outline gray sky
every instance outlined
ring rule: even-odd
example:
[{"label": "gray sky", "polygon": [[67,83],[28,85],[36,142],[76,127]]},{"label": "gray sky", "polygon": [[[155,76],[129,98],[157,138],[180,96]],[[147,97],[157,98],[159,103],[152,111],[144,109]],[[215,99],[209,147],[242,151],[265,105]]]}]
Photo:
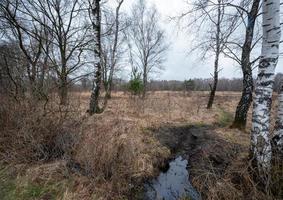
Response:
[{"label": "gray sky", "polygon": [[[213,71],[213,67],[214,59],[212,55],[208,60],[202,61],[200,60],[198,55],[187,54],[190,48],[190,33],[183,30],[179,30],[175,23],[168,20],[169,16],[176,16],[184,11],[189,6],[184,2],[187,0],[147,0],[148,4],[155,4],[161,16],[161,23],[162,27],[166,30],[168,39],[171,44],[170,48],[167,55],[167,60],[164,64],[165,70],[155,78],[165,80],[183,80],[191,78],[210,78]],[[221,57],[220,62],[220,67],[222,70],[219,75],[227,78],[241,77],[241,71],[239,67],[235,63],[230,60],[226,58]],[[136,0],[125,0],[125,2],[122,9],[125,11],[129,11],[133,2]],[[277,72],[283,72],[280,68],[283,63],[280,61],[277,67]]]}]

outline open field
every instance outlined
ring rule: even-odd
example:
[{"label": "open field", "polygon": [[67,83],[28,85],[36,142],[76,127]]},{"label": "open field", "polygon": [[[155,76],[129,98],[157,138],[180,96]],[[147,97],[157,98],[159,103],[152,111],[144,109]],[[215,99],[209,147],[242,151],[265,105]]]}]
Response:
[{"label": "open field", "polygon": [[[270,199],[256,189],[248,173],[248,164],[250,117],[247,131],[243,132],[228,128],[233,119],[233,113],[240,97],[240,93],[228,92],[218,92],[213,109],[209,113],[206,108],[208,93],[204,92],[194,92],[187,94],[180,92],[159,92],[149,93],[145,100],[120,92],[114,93],[105,112],[91,117],[86,114],[90,93],[73,93],[70,99],[70,106],[66,108],[54,105],[48,107],[59,111],[74,120],[69,122],[64,122],[64,131],[72,134],[76,141],[72,147],[73,151],[46,161],[13,163],[4,161],[0,173],[0,191],[5,199],[142,199],[143,193],[143,182],[158,175],[160,169],[166,165],[167,161],[179,155],[189,159],[192,183],[202,194],[204,199]],[[7,159],[7,153],[1,151],[1,156]],[[62,144],[68,143],[66,137]]]}]

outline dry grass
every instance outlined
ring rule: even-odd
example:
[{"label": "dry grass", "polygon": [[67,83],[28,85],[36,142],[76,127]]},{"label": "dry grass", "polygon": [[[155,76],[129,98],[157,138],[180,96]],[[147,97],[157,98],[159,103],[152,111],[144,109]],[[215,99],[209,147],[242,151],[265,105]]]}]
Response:
[{"label": "dry grass", "polygon": [[[236,152],[233,156],[234,162],[226,168],[220,176],[213,169],[204,168],[204,171],[199,171],[193,182],[200,191],[205,191],[208,199],[244,199],[247,191],[256,188],[247,170],[247,154],[249,146],[249,133],[228,129],[241,93],[223,92],[217,93],[214,107],[211,111],[207,111],[206,107],[208,92],[194,92],[189,96],[179,92],[157,92],[149,94],[145,100],[130,96],[121,92],[113,94],[106,111],[102,114],[90,117],[86,114],[90,93],[73,93],[70,99],[70,107],[61,107],[54,103],[48,104],[47,114],[43,116],[41,111],[28,112],[26,108],[22,112],[20,107],[6,108],[16,112],[1,111],[1,124],[5,124],[5,130],[11,130],[10,134],[15,134],[16,139],[10,147],[2,141],[0,148],[1,156],[5,156],[8,164],[13,160],[23,164],[27,158],[34,162],[34,158],[27,155],[31,150],[22,145],[13,150],[18,141],[30,141],[32,148],[38,148],[38,144],[46,144],[46,136],[57,138],[62,133],[71,133],[76,142],[66,146],[64,151],[70,151],[67,157],[61,157],[46,163],[37,163],[32,166],[28,166],[21,173],[27,183],[38,183],[43,187],[49,183],[59,182],[61,186],[60,193],[54,199],[136,199],[133,197],[129,197],[134,189],[146,179],[157,174],[159,166],[163,164],[170,155],[170,151],[158,141],[148,129],[161,127],[167,124],[208,125],[215,125],[214,133],[222,140],[234,146],[241,146],[242,152]],[[67,166],[68,158],[81,165],[79,170],[70,172]],[[255,189],[253,193],[250,193],[250,197],[265,197]],[[58,139],[60,148],[67,143],[64,139]],[[223,145],[221,150],[229,152],[233,148]],[[36,133],[44,133],[44,137],[35,138]],[[25,117],[20,119],[17,112],[20,111]],[[11,140],[9,136],[0,139]],[[211,162],[204,157],[204,163]],[[247,131],[251,124],[249,120]],[[28,138],[25,133],[30,133]],[[14,118],[21,120],[16,122]],[[234,179],[239,176],[239,180]]]}]

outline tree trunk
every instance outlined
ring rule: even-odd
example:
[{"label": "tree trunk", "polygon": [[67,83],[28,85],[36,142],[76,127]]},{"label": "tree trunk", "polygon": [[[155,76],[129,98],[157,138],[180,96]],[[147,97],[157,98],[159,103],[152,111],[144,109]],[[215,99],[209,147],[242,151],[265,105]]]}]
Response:
[{"label": "tree trunk", "polygon": [[111,58],[111,66],[110,71],[109,78],[106,89],[105,99],[104,108],[107,106],[107,100],[111,98],[111,94],[112,90],[113,80],[114,72],[116,64],[116,55],[118,43],[119,31],[119,27],[120,23],[119,19],[120,9],[124,1],[125,0],[121,0],[118,5],[116,9],[115,24],[115,34],[113,48]]},{"label": "tree trunk", "polygon": [[143,89],[142,98],[145,98],[147,90],[147,77],[146,66],[145,69],[143,73]]},{"label": "tree trunk", "polygon": [[45,60],[44,58],[44,62],[43,64],[41,73],[39,79],[37,89],[39,97],[40,100],[47,99],[47,94],[46,94],[47,92],[45,90],[44,85],[46,74],[47,68],[48,66],[47,61],[48,57],[46,56]]},{"label": "tree trunk", "polygon": [[279,94],[278,95],[278,106],[277,117],[275,126],[275,130],[274,135],[272,139],[273,150],[275,151],[272,151],[280,154],[283,155],[283,83],[282,83]]},{"label": "tree trunk", "polygon": [[218,71],[219,55],[217,55],[216,58],[215,62],[215,66],[214,77],[213,86],[210,86],[211,92],[210,90],[210,95],[209,100],[207,105],[207,109],[211,109],[213,104],[217,88],[218,80]]},{"label": "tree trunk", "polygon": [[33,100],[37,100],[38,98],[37,88],[36,77],[36,69],[35,71],[36,67],[36,63],[32,62],[27,64],[27,72],[29,80],[29,86],[30,94]]},{"label": "tree trunk", "polygon": [[241,99],[237,107],[233,124],[232,124],[231,128],[237,128],[241,130],[244,130],[246,126],[247,120],[247,116],[250,106],[252,102],[253,84],[252,70],[250,60],[250,54],[252,50],[252,45],[254,34],[254,29],[255,23],[258,13],[259,8],[260,0],[254,0],[252,6],[251,10],[248,14],[248,25],[246,29],[245,41],[243,46],[242,49],[241,66],[243,75],[243,87]]},{"label": "tree trunk", "polygon": [[214,77],[213,86],[210,86],[211,92],[210,90],[210,95],[209,100],[207,105],[207,109],[211,109],[214,101],[215,95],[217,88],[218,80],[218,76],[219,70],[218,72],[219,65],[220,47],[220,30],[221,12],[221,7],[220,3],[222,3],[218,0],[218,13],[216,28],[216,51],[214,67]]},{"label": "tree trunk", "polygon": [[274,76],[276,65],[278,61],[279,53],[279,47],[281,34],[280,23],[280,0],[271,0],[269,1],[263,1],[263,7],[262,5],[263,13],[263,34],[262,49],[261,58],[259,64],[257,82],[256,81],[255,97],[253,107],[252,127],[251,134],[251,153],[253,157],[253,163],[258,170],[259,176],[264,185],[268,185],[269,178],[270,174],[271,158],[272,155],[270,137],[270,113],[272,101],[272,97],[274,81]]},{"label": "tree trunk", "polygon": [[61,77],[59,91],[60,101],[60,105],[67,105],[68,101],[68,88],[67,77],[63,75],[63,77]]},{"label": "tree trunk", "polygon": [[101,55],[101,29],[100,4],[100,0],[93,0],[92,7],[91,12],[92,10],[92,18],[93,16],[92,22],[94,34],[95,46],[94,52],[95,60],[95,68],[96,70],[91,97],[90,100],[89,110],[88,111],[90,115],[92,115],[100,112],[99,103],[99,99],[101,86],[102,78]]},{"label": "tree trunk", "polygon": [[247,120],[247,116],[250,106],[252,102],[253,84],[253,80],[251,67],[250,66],[244,71],[243,69],[243,87],[241,99],[237,107],[233,124],[232,124],[231,128],[236,128],[242,130],[244,130],[246,126]]}]

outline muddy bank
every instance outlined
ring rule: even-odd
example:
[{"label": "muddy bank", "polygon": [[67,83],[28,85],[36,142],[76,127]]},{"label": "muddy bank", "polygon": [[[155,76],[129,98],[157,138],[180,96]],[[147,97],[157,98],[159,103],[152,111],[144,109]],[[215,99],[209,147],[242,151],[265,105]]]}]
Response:
[{"label": "muddy bank", "polygon": [[[215,176],[221,176],[222,174],[242,148],[241,146],[224,140],[218,136],[215,130],[218,127],[215,125],[186,125],[172,126],[168,125],[163,127],[156,129],[151,130],[155,138],[163,145],[170,149],[171,153],[171,157],[167,165],[163,167],[159,170],[164,171],[168,170],[170,161],[171,161],[178,157],[182,157],[183,159],[188,160],[187,170],[190,172],[190,182],[194,183],[193,180],[200,177],[204,174],[213,172]],[[206,188],[205,183],[201,186],[192,184],[196,187],[201,195],[202,199],[206,199]]]}]

